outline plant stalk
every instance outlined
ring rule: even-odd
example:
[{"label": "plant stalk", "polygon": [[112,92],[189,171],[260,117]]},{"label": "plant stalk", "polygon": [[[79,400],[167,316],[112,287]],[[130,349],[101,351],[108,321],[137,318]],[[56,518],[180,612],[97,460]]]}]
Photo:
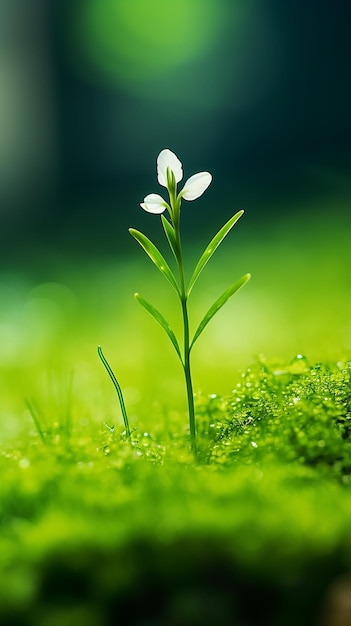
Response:
[{"label": "plant stalk", "polygon": [[184,362],[183,366],[185,377],[187,396],[189,419],[191,446],[192,451],[195,457],[195,459],[197,456],[196,427],[194,399],[191,371],[190,356],[189,333],[189,326],[187,306],[187,300],[186,296],[182,298],[182,307],[184,331]]},{"label": "plant stalk", "polygon": [[180,197],[174,206],[171,198],[171,203],[173,206],[173,222],[177,243],[177,261],[179,273],[183,324],[184,351],[183,356],[183,368],[185,377],[188,409],[190,433],[191,448],[195,458],[197,458],[196,423],[193,388],[191,372],[190,351],[189,323],[187,302],[188,298],[185,286],[182,252],[180,234]]}]

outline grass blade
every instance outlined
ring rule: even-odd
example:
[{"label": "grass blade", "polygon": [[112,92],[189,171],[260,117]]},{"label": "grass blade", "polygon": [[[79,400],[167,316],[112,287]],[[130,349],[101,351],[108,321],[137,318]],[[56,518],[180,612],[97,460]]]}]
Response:
[{"label": "grass blade", "polygon": [[39,418],[35,409],[34,408],[32,403],[27,399],[26,398],[25,403],[32,418],[34,424],[43,443],[46,443],[45,435],[42,429]]},{"label": "grass blade", "polygon": [[174,347],[182,363],[183,363],[181,354],[179,346],[175,335],[172,329],[167,321],[159,311],[152,305],[148,302],[138,293],[134,294],[136,299],[162,327],[168,336]]},{"label": "grass blade", "polygon": [[71,371],[69,377],[67,393],[67,398],[63,421],[66,437],[69,438],[72,428],[72,403],[73,381],[74,373],[75,372]]},{"label": "grass blade", "polygon": [[177,281],[172,271],[163,256],[154,244],[142,233],[130,227],[129,232],[134,238],[141,246],[159,270],[165,276],[176,291],[180,296],[180,293]]},{"label": "grass blade", "polygon": [[173,227],[164,215],[161,215],[161,219],[164,230],[171,249],[173,253],[176,260],[177,260],[177,243],[174,229]]},{"label": "grass blade", "polygon": [[109,375],[116,390],[119,400],[124,422],[127,437],[130,437],[131,434],[130,429],[129,422],[125,405],[121,388],[111,368],[102,351],[101,346],[98,346],[98,354],[106,370]]},{"label": "grass blade", "polygon": [[212,239],[201,256],[197,264],[190,280],[187,292],[187,295],[189,295],[198,277],[205,266],[209,260],[221,243],[225,237],[243,214],[245,212],[241,210],[231,217]]},{"label": "grass blade", "polygon": [[190,348],[191,349],[195,342],[198,338],[206,326],[213,317],[222,307],[232,295],[233,295],[250,279],[251,275],[250,274],[246,274],[237,281],[226,290],[215,302],[210,308],[200,323],[194,335]]}]

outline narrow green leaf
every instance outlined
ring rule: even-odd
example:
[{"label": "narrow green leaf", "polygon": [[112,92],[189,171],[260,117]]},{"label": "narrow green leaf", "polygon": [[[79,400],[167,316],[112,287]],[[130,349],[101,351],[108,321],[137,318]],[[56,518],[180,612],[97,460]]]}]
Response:
[{"label": "narrow green leaf", "polygon": [[171,249],[177,261],[177,244],[176,239],[175,232],[173,227],[164,215],[161,215],[161,219],[164,230]]},{"label": "narrow green leaf", "polygon": [[129,422],[127,413],[121,388],[117,379],[112,369],[103,353],[101,346],[98,346],[97,350],[100,358],[106,370],[109,375],[116,390],[120,404],[120,406],[122,413],[127,437],[130,437],[131,434]]},{"label": "narrow green leaf", "polygon": [[218,232],[213,238],[206,248],[199,260],[197,264],[190,280],[187,295],[189,295],[198,277],[205,266],[218,247],[229,232],[245,211],[241,210],[230,218],[226,223]]},{"label": "narrow green leaf", "polygon": [[32,403],[28,400],[25,401],[25,402],[33,421],[41,439],[43,443],[46,443],[45,435],[40,423],[40,420],[34,407]]},{"label": "narrow green leaf", "polygon": [[166,277],[178,294],[180,294],[178,284],[174,275],[168,264],[160,252],[154,244],[142,233],[130,227],[129,232],[133,236],[163,275]]},{"label": "narrow green leaf", "polygon": [[222,307],[232,295],[233,295],[250,279],[251,275],[250,274],[246,274],[237,281],[226,290],[215,302],[210,308],[200,323],[194,335],[190,348],[192,347],[206,326],[213,317]]},{"label": "narrow green leaf", "polygon": [[135,297],[137,300],[151,315],[162,327],[168,336],[174,347],[182,363],[182,358],[179,346],[177,340],[173,331],[169,324],[160,312],[152,305],[148,302],[138,293],[135,293]]}]

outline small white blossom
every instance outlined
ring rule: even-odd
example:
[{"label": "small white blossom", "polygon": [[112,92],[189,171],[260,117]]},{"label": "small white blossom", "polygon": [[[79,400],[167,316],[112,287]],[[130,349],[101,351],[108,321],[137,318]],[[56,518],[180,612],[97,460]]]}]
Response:
[{"label": "small white blossom", "polygon": [[181,193],[184,199],[190,201],[194,200],[201,196],[208,187],[212,180],[212,175],[208,172],[200,172],[190,177],[186,182]]},{"label": "small white blossom", "polygon": [[[170,149],[164,149],[159,154],[157,160],[157,174],[159,184],[168,188],[167,170],[173,172],[175,180],[178,183],[183,177],[183,173],[182,164],[175,154]],[[211,183],[212,179],[212,175],[208,172],[200,172],[193,175],[188,179],[179,195],[187,201],[191,201],[196,199],[201,196]],[[164,212],[168,205],[164,199],[159,194],[149,194],[144,198],[144,202],[139,205],[146,211],[155,214],[160,214]]]},{"label": "small white blossom", "polygon": [[166,207],[165,201],[160,195],[156,194],[149,194],[144,198],[144,202],[139,205],[146,211],[150,213],[156,214],[160,214],[164,212]]},{"label": "small white blossom", "polygon": [[183,177],[182,163],[179,160],[175,154],[168,149],[163,149],[159,154],[157,160],[157,169],[158,181],[161,186],[167,187],[167,168],[169,168],[174,174],[176,182],[179,182]]}]

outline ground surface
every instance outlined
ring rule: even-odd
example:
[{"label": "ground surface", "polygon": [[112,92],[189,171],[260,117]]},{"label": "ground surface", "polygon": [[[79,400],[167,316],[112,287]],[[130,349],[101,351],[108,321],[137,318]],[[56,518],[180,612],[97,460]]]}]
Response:
[{"label": "ground surface", "polygon": [[[214,624],[221,626],[338,626],[350,594],[351,546],[351,484],[350,264],[347,229],[327,223],[327,211],[320,218],[329,227],[317,231],[314,224],[292,219],[283,228],[258,232],[253,242],[247,232],[206,268],[207,275],[194,294],[191,312],[194,325],[218,294],[237,277],[250,270],[254,280],[223,309],[200,340],[193,359],[200,458],[195,462],[189,448],[183,381],[172,350],[153,320],[133,301],[132,292],[138,290],[162,309],[177,330],[178,311],[166,287],[142,257],[95,261],[54,258],[45,265],[33,261],[27,269],[12,268],[0,276],[1,401],[0,436],[0,622],[12,626],[108,626],[116,623],[146,626]],[[126,440],[115,392],[95,352],[100,343],[123,387],[133,431],[131,441]]]},{"label": "ground surface", "polygon": [[227,397],[197,397],[200,458],[196,464],[189,451],[188,436],[174,420],[167,432],[134,430],[129,443],[121,428],[96,427],[88,421],[78,428],[66,423],[54,423],[49,429],[42,422],[37,433],[6,444],[1,451],[1,618],[5,624],[162,624],[256,624],[258,611],[261,625],[316,624],[325,611],[329,588],[351,569],[351,363],[340,363],[334,366],[310,365],[300,356],[284,367],[260,362],[242,374],[241,380]]}]

